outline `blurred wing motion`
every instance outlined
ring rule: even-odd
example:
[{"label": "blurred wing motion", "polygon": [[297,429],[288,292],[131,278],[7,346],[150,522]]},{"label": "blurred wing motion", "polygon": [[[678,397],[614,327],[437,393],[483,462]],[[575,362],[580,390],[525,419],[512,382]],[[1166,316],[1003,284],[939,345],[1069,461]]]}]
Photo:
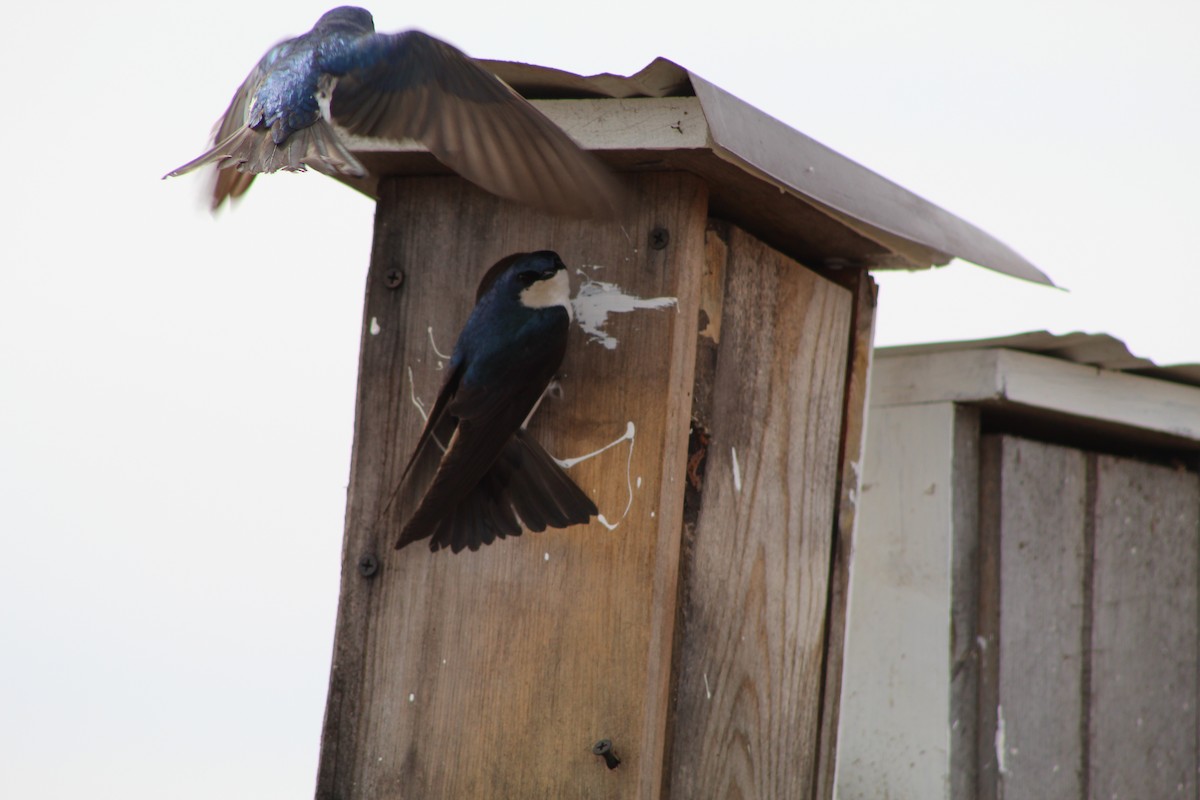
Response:
[{"label": "blurred wing motion", "polygon": [[496,195],[552,212],[589,217],[614,215],[622,193],[610,171],[495,75],[452,46],[416,30],[392,35],[374,33],[370,15],[362,9],[340,8],[325,14],[311,32],[279,44],[265,55],[242,83],[214,130],[211,149],[164,177],[173,177],[212,163],[218,167],[211,208],[244,194],[255,174],[311,167],[327,174],[361,177],[367,174],[339,134],[392,141],[416,140],[455,172]]},{"label": "blurred wing motion", "polygon": [[362,47],[362,66],[339,79],[332,101],[333,122],[355,135],[385,139],[411,138],[422,143],[434,156],[468,180],[497,195],[554,212],[582,216],[612,215],[618,207],[620,190],[608,169],[505,83],[453,46],[415,30],[399,34],[375,36]]}]

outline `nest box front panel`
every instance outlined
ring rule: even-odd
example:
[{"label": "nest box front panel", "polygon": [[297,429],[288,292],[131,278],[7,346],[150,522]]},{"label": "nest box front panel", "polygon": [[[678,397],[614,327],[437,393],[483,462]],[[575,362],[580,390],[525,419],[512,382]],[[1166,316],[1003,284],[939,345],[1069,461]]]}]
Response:
[{"label": "nest box front panel", "polygon": [[[403,178],[383,181],[366,303],[341,602],[318,796],[491,797],[652,797],[661,781],[686,457],[707,204],[703,183],[682,173],[638,177],[627,214],[615,222],[583,222],[551,217],[500,201],[455,178]],[[384,511],[440,386],[457,336],[474,302],[476,285],[487,268],[509,253],[555,249],[569,268],[575,317],[556,390],[544,399],[528,430],[595,502],[602,516],[591,524],[503,539],[474,552],[432,552],[421,542],[393,551],[394,540],[415,499],[403,493]],[[608,739],[621,765],[612,770],[592,747]]]}]

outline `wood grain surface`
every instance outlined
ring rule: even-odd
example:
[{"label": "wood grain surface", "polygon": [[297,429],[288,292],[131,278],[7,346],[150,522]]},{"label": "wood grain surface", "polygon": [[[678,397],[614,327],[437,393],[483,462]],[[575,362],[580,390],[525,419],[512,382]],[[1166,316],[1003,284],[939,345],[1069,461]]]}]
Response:
[{"label": "wood grain surface", "polygon": [[996,793],[1007,800],[1036,800],[1049,797],[1081,798],[1084,741],[1080,735],[1083,706],[1083,666],[1086,658],[1084,592],[1088,554],[1086,535],[1088,523],[1087,456],[1079,450],[1006,436],[1000,438],[1001,516],[999,547],[1000,590],[998,655],[999,665],[998,720],[1002,720],[1002,732],[992,735],[992,749],[1002,766],[1003,791]]},{"label": "wood grain surface", "polygon": [[679,669],[672,718],[672,751],[668,779],[670,798],[786,798],[811,796],[814,784],[831,548],[835,533],[843,399],[854,297],[850,292],[816,275],[736,228],[729,228],[726,247],[709,246],[709,254],[728,259],[723,268],[708,273],[725,275],[712,398],[710,438],[699,515],[686,552],[677,663]]},{"label": "wood grain surface", "polygon": [[1120,458],[1097,455],[1095,505],[1095,553],[1090,694],[1090,796],[1100,798],[1195,798],[1198,794],[1197,684],[1200,661],[1198,582],[1200,531],[1200,480],[1194,472]]},{"label": "wood grain surface", "polygon": [[868,273],[860,272],[853,275],[854,310],[847,368],[838,485],[838,508],[830,566],[829,603],[821,694],[823,703],[820,722],[820,744],[814,797],[818,800],[832,800],[835,789],[835,770],[848,610],[850,567],[853,553],[866,435],[866,412],[878,288]]},{"label": "wood grain surface", "polygon": [[1194,472],[1004,435],[984,436],[981,502],[983,525],[984,579],[979,583],[984,651],[979,712],[979,797],[984,799],[1196,797],[1197,793],[1197,665],[1200,661],[1198,578],[1200,574],[1200,480]]},{"label": "wood grain surface", "polygon": [[[653,798],[660,792],[676,595],[679,539],[706,213],[706,192],[700,180],[678,172],[636,178],[628,212],[620,222],[596,223],[552,218],[504,203],[456,178],[400,178],[382,183],[366,304],[338,624],[317,791],[317,798]],[[615,528],[593,524],[501,541],[476,553],[432,553],[421,543],[396,552],[391,547],[412,498],[403,496],[380,517],[422,424],[418,401],[428,408],[440,386],[444,361],[472,305],[477,279],[492,263],[510,252],[556,249],[572,270],[572,282],[605,281],[641,298],[675,297],[675,307],[611,315],[605,331],[619,342],[610,350],[573,328],[561,379],[561,398],[544,401],[530,431],[557,458],[582,456],[617,440],[633,425],[635,436],[568,470]],[[610,771],[590,748],[609,738],[622,764]],[[650,247],[652,229],[668,232],[665,248]],[[380,567],[368,578],[358,564],[373,557]]]}]

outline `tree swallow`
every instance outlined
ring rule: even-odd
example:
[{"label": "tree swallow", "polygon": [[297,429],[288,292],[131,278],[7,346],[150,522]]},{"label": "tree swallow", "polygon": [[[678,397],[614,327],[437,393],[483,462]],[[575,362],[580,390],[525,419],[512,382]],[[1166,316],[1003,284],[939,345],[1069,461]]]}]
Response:
[{"label": "tree swallow", "polygon": [[213,162],[218,167],[211,209],[244,193],[257,173],[304,170],[306,165],[326,174],[364,177],[368,172],[347,147],[342,134],[395,141],[411,139],[421,142],[436,158],[468,180],[497,195],[553,212],[582,216],[612,215],[617,207],[620,192],[610,172],[505,83],[455,47],[414,29],[396,34],[375,34],[372,15],[364,9],[346,6],[327,11],[308,33],[279,43],[264,55],[236,92],[228,108],[214,128],[211,149],[163,177],[177,176]]},{"label": "tree swallow", "polygon": [[445,380],[416,447],[402,475],[401,484],[431,440],[447,442],[434,478],[398,537],[397,549],[430,536],[430,549],[474,550],[499,538],[521,535],[522,525],[533,532],[587,523],[599,510],[524,428],[563,360],[572,316],[566,267],[556,252],[543,251],[507,256],[489,270],[480,285],[475,306],[456,343]]}]

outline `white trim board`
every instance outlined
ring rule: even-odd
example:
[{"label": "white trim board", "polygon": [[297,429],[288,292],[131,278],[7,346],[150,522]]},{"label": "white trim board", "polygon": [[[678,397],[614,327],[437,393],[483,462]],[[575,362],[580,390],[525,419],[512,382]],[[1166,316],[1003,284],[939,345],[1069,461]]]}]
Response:
[{"label": "white trim board", "polygon": [[1122,372],[1072,363],[1053,358],[1005,349],[979,349],[925,354],[888,356],[885,351],[876,353],[873,368],[870,405],[880,407],[947,402],[981,403],[1018,406],[1151,431],[1200,443],[1200,389]]}]

